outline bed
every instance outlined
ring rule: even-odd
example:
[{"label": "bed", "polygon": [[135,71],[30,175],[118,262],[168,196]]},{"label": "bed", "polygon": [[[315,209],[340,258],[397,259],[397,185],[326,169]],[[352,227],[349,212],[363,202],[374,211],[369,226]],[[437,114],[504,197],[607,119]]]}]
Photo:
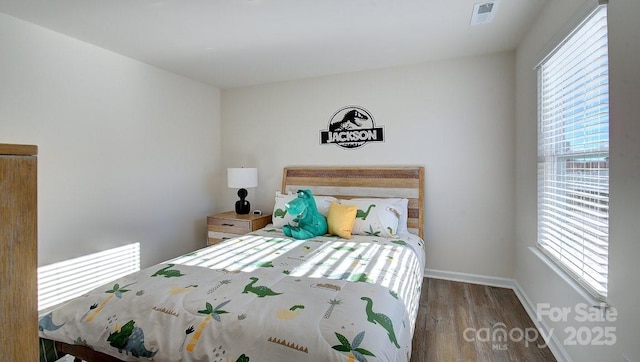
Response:
[{"label": "bed", "polygon": [[[161,361],[408,361],[420,297],[424,266],[424,167],[286,167],[283,172],[282,190],[277,194],[272,224],[262,229],[178,257],[121,278],[71,301],[40,318],[40,338],[54,341],[56,350],[87,361],[134,361],[147,359]],[[287,221],[278,207],[278,197],[292,197],[298,189],[310,189],[317,198],[318,209],[335,200],[338,205],[330,204],[331,219],[336,220],[337,208],[358,208],[350,240],[330,234],[302,241],[286,237],[278,226]],[[390,212],[397,217],[397,224],[388,223],[387,217]]]}]

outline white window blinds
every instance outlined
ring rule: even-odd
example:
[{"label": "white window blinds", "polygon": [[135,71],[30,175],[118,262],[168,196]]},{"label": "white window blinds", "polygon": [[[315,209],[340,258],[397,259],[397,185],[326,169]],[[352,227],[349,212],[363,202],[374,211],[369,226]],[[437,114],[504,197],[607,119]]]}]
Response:
[{"label": "white window blinds", "polygon": [[538,67],[539,115],[538,140],[538,242],[543,251],[562,267],[598,299],[604,300],[607,293],[608,259],[609,158],[608,38],[606,6],[600,6],[558,47]]}]

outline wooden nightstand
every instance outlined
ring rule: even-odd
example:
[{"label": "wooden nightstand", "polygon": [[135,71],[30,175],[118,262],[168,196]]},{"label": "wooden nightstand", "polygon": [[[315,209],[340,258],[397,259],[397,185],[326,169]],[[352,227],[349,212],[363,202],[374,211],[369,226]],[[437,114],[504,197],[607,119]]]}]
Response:
[{"label": "wooden nightstand", "polygon": [[223,213],[207,216],[208,234],[208,240],[207,245],[212,245],[220,242],[226,239],[245,234],[264,227],[272,222],[271,214],[255,215],[251,214],[243,215],[236,214],[235,211],[229,211]]}]

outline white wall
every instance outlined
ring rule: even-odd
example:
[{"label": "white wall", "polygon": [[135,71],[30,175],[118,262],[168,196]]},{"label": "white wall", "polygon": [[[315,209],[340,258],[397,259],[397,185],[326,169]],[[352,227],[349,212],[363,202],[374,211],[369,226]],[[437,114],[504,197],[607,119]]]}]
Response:
[{"label": "white wall", "polygon": [[640,2],[633,0],[620,0],[610,1],[608,17],[609,28],[610,88],[610,214],[609,301],[619,314],[617,321],[601,323],[577,323],[576,305],[587,301],[529,250],[536,244],[536,74],[533,68],[545,52],[568,31],[568,27],[589,4],[583,0],[553,0],[548,3],[517,51],[516,66],[516,110],[517,114],[516,133],[516,184],[517,204],[515,270],[516,279],[533,304],[546,303],[553,307],[568,308],[572,311],[565,322],[556,323],[546,318],[542,319],[553,331],[561,345],[569,336],[564,328],[589,328],[614,327],[616,340],[614,346],[564,346],[569,358],[576,361],[622,361],[625,355],[633,361],[640,361],[639,327],[640,319],[637,260],[640,255],[640,227],[637,219],[640,214],[640,132],[638,92],[640,85],[640,37],[640,24],[636,19],[640,11]]},{"label": "white wall", "polygon": [[640,23],[637,18],[640,13],[640,3],[636,0],[615,0],[609,7],[610,52],[611,112],[611,208],[610,215],[611,219],[609,283],[610,302],[616,307],[621,317],[616,327],[620,341],[614,357],[620,352],[625,353],[634,361],[640,361],[640,294],[638,276],[638,258],[640,258],[640,171],[640,104],[638,96],[640,89]]},{"label": "white wall", "polygon": [[[509,53],[427,63],[413,66],[355,73],[222,91],[222,149],[224,167],[255,166],[259,168],[259,188],[249,189],[249,199],[254,207],[272,211],[274,192],[280,188],[283,167],[297,165],[424,165],[426,172],[426,218],[427,268],[510,278],[513,274],[514,202],[514,54]],[[385,126],[385,142],[365,145],[357,150],[345,150],[333,145],[319,145],[319,131],[326,128],[332,113],[346,105],[358,105],[370,110],[377,124]],[[222,209],[232,209],[236,191],[223,187],[219,192],[227,197]]]},{"label": "white wall", "polygon": [[216,207],[215,186],[220,168],[220,118],[219,90],[158,69],[105,50],[4,15],[0,13],[0,142],[34,144],[39,146],[39,264],[43,265],[69,258],[133,242],[141,242],[143,267],[205,245],[206,237],[206,215]]},{"label": "white wall", "polygon": [[[427,267],[431,269],[510,278],[514,277],[532,302],[570,308],[585,300],[530,251],[536,236],[536,63],[584,8],[585,0],[550,0],[514,55],[499,54],[222,91],[163,71],[88,44],[0,14],[0,142],[39,145],[39,265],[136,241],[142,242],[143,266],[204,245],[206,213],[232,209],[236,191],[224,187],[225,167],[257,166],[260,173],[260,187],[249,190],[253,208],[272,209],[274,191],[280,187],[282,167],[291,165],[425,165],[426,169],[426,213]],[[640,362],[640,344],[636,343],[640,319],[636,261],[639,255],[640,175],[640,103],[637,98],[640,76],[639,1],[615,0],[609,7],[610,40],[611,150],[610,301],[621,315],[614,325],[618,342],[612,347],[566,347],[569,357],[577,361],[621,361],[624,354]],[[318,144],[319,130],[325,128],[332,113],[344,105],[360,105],[372,112],[378,125],[385,125],[386,142],[350,151]],[[547,321],[562,342],[565,327],[579,325]]]}]

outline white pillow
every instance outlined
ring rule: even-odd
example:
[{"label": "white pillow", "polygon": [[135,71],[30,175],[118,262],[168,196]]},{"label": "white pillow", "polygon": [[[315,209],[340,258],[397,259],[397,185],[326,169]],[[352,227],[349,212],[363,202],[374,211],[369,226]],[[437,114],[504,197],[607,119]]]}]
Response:
[{"label": "white pillow", "polygon": [[334,197],[330,196],[315,196],[314,194],[314,197],[318,211],[324,216],[327,217],[331,203],[334,202],[339,202],[337,201],[339,200]]},{"label": "white pillow", "polygon": [[[276,191],[275,196],[275,202],[272,217],[273,226],[277,228],[281,228],[285,225],[290,224],[288,225],[296,226],[298,222],[293,222],[294,216],[291,216],[287,211],[285,207],[286,203],[297,197],[297,193],[290,192],[287,194],[283,194],[279,191]],[[327,217],[331,202],[339,202],[335,197],[327,196],[318,196],[314,195],[314,199],[318,210],[323,216]]]},{"label": "white pillow", "polygon": [[408,230],[408,198],[390,198],[386,199],[394,204],[393,205],[397,207],[401,212],[398,224],[398,229],[397,234],[404,234],[409,233]]},{"label": "white pillow", "polygon": [[393,199],[371,198],[358,198],[360,199],[340,200],[340,203],[344,205],[354,205],[358,207],[355,223],[351,234],[387,237],[394,237],[398,234],[398,230],[400,218],[403,212],[401,208],[394,204],[398,201]]}]

